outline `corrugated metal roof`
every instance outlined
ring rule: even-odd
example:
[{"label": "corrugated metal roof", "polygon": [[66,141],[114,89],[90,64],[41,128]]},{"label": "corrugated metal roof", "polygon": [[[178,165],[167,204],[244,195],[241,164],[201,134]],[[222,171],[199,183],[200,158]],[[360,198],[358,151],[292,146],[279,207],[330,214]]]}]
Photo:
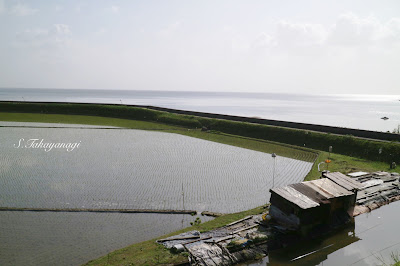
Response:
[{"label": "corrugated metal roof", "polygon": [[358,190],[362,188],[363,186],[362,184],[356,181],[355,181],[343,174],[338,172],[333,172],[335,173],[328,173],[324,174],[326,177],[334,182],[339,185],[350,191],[354,190],[354,189]]}]

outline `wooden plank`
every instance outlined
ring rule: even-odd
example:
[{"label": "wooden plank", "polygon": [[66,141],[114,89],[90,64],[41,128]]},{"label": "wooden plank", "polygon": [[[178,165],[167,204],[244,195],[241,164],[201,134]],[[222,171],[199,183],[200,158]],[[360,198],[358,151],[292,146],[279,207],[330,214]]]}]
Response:
[{"label": "wooden plank", "polygon": [[200,241],[207,240],[212,238],[212,236],[207,236],[209,237],[201,238],[187,242],[182,244],[182,245],[186,245],[194,243]]},{"label": "wooden plank", "polygon": [[316,189],[313,187],[308,186],[304,183],[298,183],[296,184],[292,184],[288,186],[291,187],[295,189],[301,193],[305,195],[314,201],[321,204],[322,203],[323,204],[328,203],[327,197],[325,196],[323,191],[317,187],[315,187]]},{"label": "wooden plank", "polygon": [[[303,182],[304,185],[311,187],[311,188],[319,193],[328,199],[335,197],[334,195],[325,189],[321,188],[323,187],[323,184],[319,184],[326,182],[327,179],[318,179],[320,180],[316,180]],[[329,182],[331,182],[330,179]]]},{"label": "wooden plank", "polygon": [[345,175],[341,173],[338,173],[339,178],[343,179],[341,180],[346,180],[346,182],[351,183],[354,188],[355,189],[359,189],[363,187],[363,185],[359,182],[355,180],[351,179],[353,178],[348,177]]},{"label": "wooden plank", "polygon": [[334,182],[329,179],[325,178],[324,179],[320,179],[307,182],[305,183],[308,185],[312,187],[316,186],[326,194],[324,194],[328,199],[332,198],[344,196],[352,195],[353,193],[338,185]]},{"label": "wooden plank", "polygon": [[338,172],[337,175],[340,179],[344,180],[349,183],[356,189],[358,189],[362,187],[362,184],[359,182],[343,174]]},{"label": "wooden plank", "polygon": [[289,201],[295,204],[300,207],[300,208],[305,209],[311,208],[319,206],[319,204],[296,190],[294,188],[288,187],[283,187],[281,188],[275,188],[270,191],[272,191]]},{"label": "wooden plank", "polygon": [[219,243],[219,242],[231,239],[235,237],[236,236],[231,235],[227,235],[229,236],[222,237],[214,241],[215,243]]},{"label": "wooden plank", "polygon": [[347,174],[352,177],[359,177],[364,176],[370,174],[366,172],[354,172],[352,173]]},{"label": "wooden plank", "polygon": [[214,217],[218,217],[224,215],[224,214],[216,212],[204,211],[200,213],[202,214],[201,215]]},{"label": "wooden plank", "polygon": [[384,183],[383,182],[382,180],[375,179],[371,179],[373,180],[369,180],[363,183],[363,187],[359,193],[363,190],[370,187],[378,186]]},{"label": "wooden plank", "polygon": [[336,176],[331,174],[329,174],[325,176],[327,177],[327,178],[332,181],[346,189],[346,190],[351,191],[354,189],[352,185]]},{"label": "wooden plank", "polygon": [[352,189],[357,189],[357,190],[362,188],[362,184],[356,181],[355,181],[341,173],[337,172],[333,172],[335,173],[329,173],[325,174],[326,177],[332,181],[345,188],[350,191],[354,190]]},{"label": "wooden plank", "polygon": [[236,224],[241,222],[252,218],[254,216],[250,215],[252,216],[248,216],[239,220],[233,222],[224,226],[224,227],[228,227]]},{"label": "wooden plank", "polygon": [[192,235],[194,236],[177,237],[171,237],[173,238],[160,239],[156,241],[158,242],[165,242],[169,241],[182,240],[197,239],[200,239],[200,236],[196,236]]},{"label": "wooden plank", "polygon": [[381,180],[386,183],[387,182],[392,182],[397,181],[399,177],[397,176],[389,176],[391,175],[388,176],[380,177],[380,181]]},{"label": "wooden plank", "polygon": [[254,225],[240,229],[235,231],[230,234],[233,234],[231,235],[236,234],[243,231],[251,229],[255,227],[257,227],[260,225],[256,224]]},{"label": "wooden plank", "polygon": [[293,197],[295,197],[296,200],[301,201],[307,206],[304,208],[310,208],[314,207],[319,206],[319,203],[314,201],[305,195],[294,189],[290,187],[285,187],[286,191]]}]

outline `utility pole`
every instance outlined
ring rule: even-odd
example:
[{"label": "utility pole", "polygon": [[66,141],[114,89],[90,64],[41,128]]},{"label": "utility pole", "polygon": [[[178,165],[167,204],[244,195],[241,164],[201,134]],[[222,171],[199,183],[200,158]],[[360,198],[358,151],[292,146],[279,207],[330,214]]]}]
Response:
[{"label": "utility pole", "polygon": [[276,160],[277,155],[274,153],[271,154],[271,155],[273,159],[273,183],[272,188],[274,188],[274,182],[275,174]]},{"label": "utility pole", "polygon": [[[184,199],[184,186],[182,181],[182,206],[183,210],[185,210]],[[182,216],[182,228],[184,228],[183,223],[184,225],[184,213]]]}]

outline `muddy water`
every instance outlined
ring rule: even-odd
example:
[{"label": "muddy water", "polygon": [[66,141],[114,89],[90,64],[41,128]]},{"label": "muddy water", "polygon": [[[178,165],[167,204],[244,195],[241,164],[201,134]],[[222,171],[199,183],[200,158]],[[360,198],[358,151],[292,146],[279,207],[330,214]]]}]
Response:
[{"label": "muddy water", "polygon": [[369,213],[355,217],[355,224],[340,231],[332,235],[316,241],[305,242],[292,247],[272,252],[262,261],[248,265],[322,265],[326,266],[330,265],[334,266],[341,265],[384,265],[382,264],[391,265],[391,253],[400,254],[400,201],[382,207]]}]

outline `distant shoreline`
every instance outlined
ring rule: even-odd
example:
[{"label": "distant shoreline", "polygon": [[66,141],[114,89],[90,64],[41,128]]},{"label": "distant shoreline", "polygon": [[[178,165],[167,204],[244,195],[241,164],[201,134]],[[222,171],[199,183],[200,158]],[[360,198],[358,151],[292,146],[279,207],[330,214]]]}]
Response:
[{"label": "distant shoreline", "polygon": [[[312,94],[269,92],[232,92],[198,91],[122,90],[74,89],[18,89],[2,88],[0,92],[0,100],[5,101],[48,102],[63,103],[61,102],[103,104],[115,104],[162,107],[170,109],[182,110],[256,118],[258,117],[269,120],[283,121],[346,128],[360,129],[369,131],[392,132],[400,123],[400,116],[398,112],[400,95],[374,95]],[[390,120],[382,120],[381,117],[388,117]]]},{"label": "distant shoreline", "polygon": [[[398,134],[368,130],[348,128],[313,124],[266,119],[253,117],[249,117],[202,112],[182,110],[148,105],[131,105],[107,103],[87,103],[65,102],[37,102],[15,101],[0,101],[0,106],[7,103],[28,104],[56,104],[79,105],[89,105],[120,106],[142,108],[146,109],[166,112],[176,114],[195,116],[207,118],[213,118],[239,122],[243,122],[288,128],[305,130],[341,135],[351,135],[357,137],[375,140],[394,141],[400,141],[400,135]],[[85,113],[78,113],[83,115]]]}]

